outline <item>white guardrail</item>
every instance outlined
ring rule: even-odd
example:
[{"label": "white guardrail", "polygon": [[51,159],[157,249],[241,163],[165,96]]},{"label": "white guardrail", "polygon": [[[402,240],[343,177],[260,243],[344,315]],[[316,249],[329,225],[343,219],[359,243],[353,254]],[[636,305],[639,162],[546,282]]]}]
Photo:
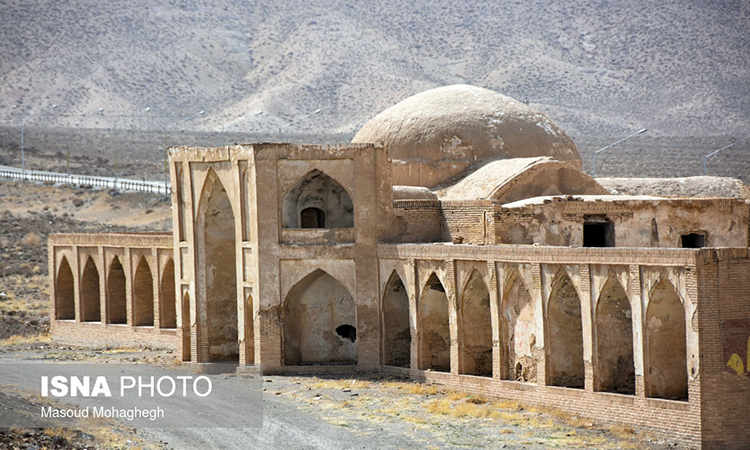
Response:
[{"label": "white guardrail", "polygon": [[166,183],[157,181],[133,180],[110,177],[106,177],[55,173],[51,172],[33,171],[28,170],[24,171],[20,169],[4,166],[0,166],[0,177],[13,179],[43,182],[50,182],[70,185],[89,186],[115,189],[125,191],[136,191],[168,195],[171,193],[171,187]]}]

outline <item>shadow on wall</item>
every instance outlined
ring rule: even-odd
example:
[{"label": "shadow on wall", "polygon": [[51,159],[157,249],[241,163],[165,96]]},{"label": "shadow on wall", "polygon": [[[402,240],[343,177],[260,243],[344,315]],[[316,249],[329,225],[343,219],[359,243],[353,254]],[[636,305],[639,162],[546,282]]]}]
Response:
[{"label": "shadow on wall", "polygon": [[284,303],[283,314],[284,346],[284,365],[331,364],[357,364],[356,308],[354,300],[348,290],[337,280],[323,270],[317,269],[298,282],[288,293]]}]

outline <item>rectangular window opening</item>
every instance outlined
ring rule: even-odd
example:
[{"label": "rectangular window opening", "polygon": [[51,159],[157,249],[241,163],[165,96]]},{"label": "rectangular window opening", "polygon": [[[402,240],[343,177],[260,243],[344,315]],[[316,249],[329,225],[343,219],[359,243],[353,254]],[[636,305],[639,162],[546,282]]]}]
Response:
[{"label": "rectangular window opening", "polygon": [[610,222],[599,221],[597,222],[586,222],[583,226],[583,247],[615,247],[615,242],[614,225]]},{"label": "rectangular window opening", "polygon": [[681,236],[681,248],[701,248],[705,247],[705,235],[697,233],[689,233]]}]

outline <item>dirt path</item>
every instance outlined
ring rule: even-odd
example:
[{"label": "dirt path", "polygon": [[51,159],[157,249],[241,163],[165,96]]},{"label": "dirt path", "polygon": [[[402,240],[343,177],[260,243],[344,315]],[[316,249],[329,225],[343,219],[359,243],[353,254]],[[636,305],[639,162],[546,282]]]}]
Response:
[{"label": "dirt path", "polygon": [[[220,396],[200,403],[196,410],[210,419],[205,422],[215,428],[159,428],[139,427],[137,435],[147,441],[177,449],[226,448],[281,449],[331,449],[374,448],[399,449],[500,448],[538,450],[551,448],[568,449],[633,449],[656,450],[680,447],[668,442],[659,442],[655,437],[621,426],[606,426],[556,411],[525,407],[516,403],[481,397],[405,380],[365,375],[356,379],[276,376],[248,378],[231,375],[222,375],[224,393]],[[150,362],[136,365],[151,371],[156,361],[163,370],[181,372],[187,367],[166,365],[175,357],[162,351],[150,350],[142,351],[86,350],[42,345],[35,348],[15,348],[0,354],[0,367],[9,367],[20,361],[67,361],[74,359],[94,362],[117,373],[120,363]],[[259,411],[257,405],[240,400],[253,387],[262,391],[262,427],[244,429],[240,424]],[[24,375],[3,376],[2,385],[15,384],[17,390],[32,389],[35,381],[32,371],[39,365],[29,365]],[[159,400],[143,397],[138,404],[143,408],[159,405]]]}]

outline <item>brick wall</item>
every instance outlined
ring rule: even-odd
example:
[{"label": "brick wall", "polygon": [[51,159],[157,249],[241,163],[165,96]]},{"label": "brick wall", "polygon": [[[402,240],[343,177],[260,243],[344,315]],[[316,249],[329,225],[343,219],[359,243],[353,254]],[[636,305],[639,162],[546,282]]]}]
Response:
[{"label": "brick wall", "polygon": [[402,242],[436,242],[441,240],[441,221],[440,206],[438,201],[430,200],[398,200],[393,202],[393,210],[399,229],[399,240]]},{"label": "brick wall", "polygon": [[747,449],[750,445],[750,374],[748,368],[750,337],[750,262],[748,258],[748,249],[706,249],[701,252],[697,287],[701,300],[699,306],[701,403],[703,436],[703,449]]}]

